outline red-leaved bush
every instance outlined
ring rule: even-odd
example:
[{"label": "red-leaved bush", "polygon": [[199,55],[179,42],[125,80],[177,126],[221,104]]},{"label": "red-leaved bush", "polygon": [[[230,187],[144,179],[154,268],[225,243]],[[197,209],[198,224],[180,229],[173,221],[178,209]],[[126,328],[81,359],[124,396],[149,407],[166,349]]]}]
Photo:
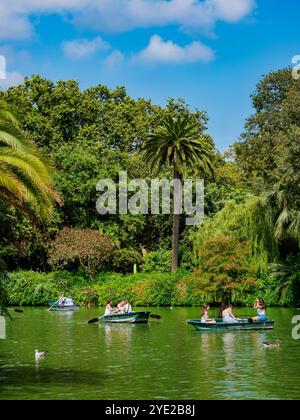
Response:
[{"label": "red-leaved bush", "polygon": [[80,229],[65,228],[59,232],[55,240],[51,243],[49,253],[49,263],[54,268],[60,268],[71,270],[82,268],[88,276],[92,278],[107,265],[112,256],[113,250],[113,246],[110,240],[98,231],[89,229],[80,230]]}]

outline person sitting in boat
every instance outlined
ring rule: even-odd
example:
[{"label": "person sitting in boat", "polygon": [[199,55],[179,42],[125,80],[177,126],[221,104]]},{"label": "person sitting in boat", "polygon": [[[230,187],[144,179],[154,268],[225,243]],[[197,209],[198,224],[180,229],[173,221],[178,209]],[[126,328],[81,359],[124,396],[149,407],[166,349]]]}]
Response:
[{"label": "person sitting in boat", "polygon": [[68,307],[75,306],[72,298],[68,297],[66,297],[65,300],[64,306]]},{"label": "person sitting in boat", "polygon": [[132,307],[129,301],[125,301],[124,312],[125,313],[131,313],[132,311]]},{"label": "person sitting in boat", "polygon": [[104,316],[106,316],[114,314],[117,311],[113,308],[112,304],[113,306],[113,301],[111,300],[109,300],[106,305],[105,312]]},{"label": "person sitting in boat", "polygon": [[117,312],[121,313],[125,313],[125,308],[126,302],[127,301],[123,300],[117,305]]},{"label": "person sitting in boat", "polygon": [[258,313],[257,317],[252,318],[252,321],[257,322],[265,322],[269,319],[268,318],[266,315],[266,305],[263,299],[257,299],[255,304],[254,306],[255,310],[256,308]]},{"label": "person sitting in boat", "polygon": [[60,306],[64,306],[66,301],[66,296],[65,298],[64,294],[62,294],[59,299],[58,304]]},{"label": "person sitting in boat", "polygon": [[238,323],[239,319],[233,314],[233,306],[230,304],[228,304],[222,314],[223,320],[224,323],[229,324],[234,323]]},{"label": "person sitting in boat", "polygon": [[209,313],[210,307],[208,304],[205,304],[202,309],[201,312],[201,323],[216,323],[215,319],[213,319],[209,318],[208,311]]}]

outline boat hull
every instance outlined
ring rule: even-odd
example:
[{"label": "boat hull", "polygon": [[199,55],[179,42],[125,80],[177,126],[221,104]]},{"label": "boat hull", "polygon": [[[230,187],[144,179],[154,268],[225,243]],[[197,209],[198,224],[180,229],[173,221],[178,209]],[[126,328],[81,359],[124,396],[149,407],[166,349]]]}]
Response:
[{"label": "boat hull", "polygon": [[151,312],[132,312],[131,313],[125,314],[119,314],[104,316],[99,318],[100,323],[101,322],[108,323],[119,323],[140,324],[144,324],[148,323]]},{"label": "boat hull", "polygon": [[233,331],[266,330],[274,330],[274,321],[270,320],[263,322],[255,322],[251,323],[247,320],[242,320],[237,323],[228,324],[223,322],[218,322],[214,324],[212,323],[202,323],[198,320],[188,320],[187,323],[195,328],[199,331]]},{"label": "boat hull", "polygon": [[55,301],[52,301],[48,302],[49,309],[50,311],[59,312],[63,312],[78,311],[80,310],[80,306],[78,305],[73,305],[69,306],[65,305],[59,305],[56,300],[56,303]]},{"label": "boat hull", "polygon": [[74,305],[72,306],[55,306],[51,308],[50,307],[50,311],[59,312],[73,312],[78,311],[80,310],[80,306]]}]

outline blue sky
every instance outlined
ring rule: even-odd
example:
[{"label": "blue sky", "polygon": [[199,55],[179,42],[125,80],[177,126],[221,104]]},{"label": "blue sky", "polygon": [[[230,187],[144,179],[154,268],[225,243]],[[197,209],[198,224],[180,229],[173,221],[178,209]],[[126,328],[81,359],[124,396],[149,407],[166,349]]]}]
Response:
[{"label": "blue sky", "polygon": [[210,118],[209,131],[220,150],[225,151],[239,136],[243,129],[245,119],[252,113],[250,96],[262,74],[291,64],[292,56],[300,54],[300,42],[298,31],[298,22],[300,15],[300,4],[298,0],[287,0],[283,2],[272,0],[44,0],[0,0],[0,55],[5,56],[7,65],[7,80],[0,80],[2,88],[22,82],[23,77],[38,73],[53,80],[74,78],[79,81],[82,88],[101,83],[113,87],[124,84],[131,96],[150,98],[153,102],[164,105],[168,97],[183,97],[192,107],[206,110]]}]

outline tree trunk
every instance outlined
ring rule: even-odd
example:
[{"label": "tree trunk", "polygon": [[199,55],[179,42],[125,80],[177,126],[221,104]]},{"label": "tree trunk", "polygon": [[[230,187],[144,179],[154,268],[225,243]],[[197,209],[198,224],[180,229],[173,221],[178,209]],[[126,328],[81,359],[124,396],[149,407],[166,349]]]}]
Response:
[{"label": "tree trunk", "polygon": [[179,237],[180,219],[180,215],[177,215],[173,214],[173,227],[172,248],[172,272],[176,272],[179,267]]},{"label": "tree trunk", "polygon": [[[176,195],[174,191],[173,198],[173,224],[172,245],[172,272],[176,272],[178,270],[179,266],[179,243],[180,223],[180,214],[175,214],[175,210],[177,205],[177,200],[182,198],[176,197]],[[180,179],[179,173],[175,168],[174,171],[174,179]]]}]

